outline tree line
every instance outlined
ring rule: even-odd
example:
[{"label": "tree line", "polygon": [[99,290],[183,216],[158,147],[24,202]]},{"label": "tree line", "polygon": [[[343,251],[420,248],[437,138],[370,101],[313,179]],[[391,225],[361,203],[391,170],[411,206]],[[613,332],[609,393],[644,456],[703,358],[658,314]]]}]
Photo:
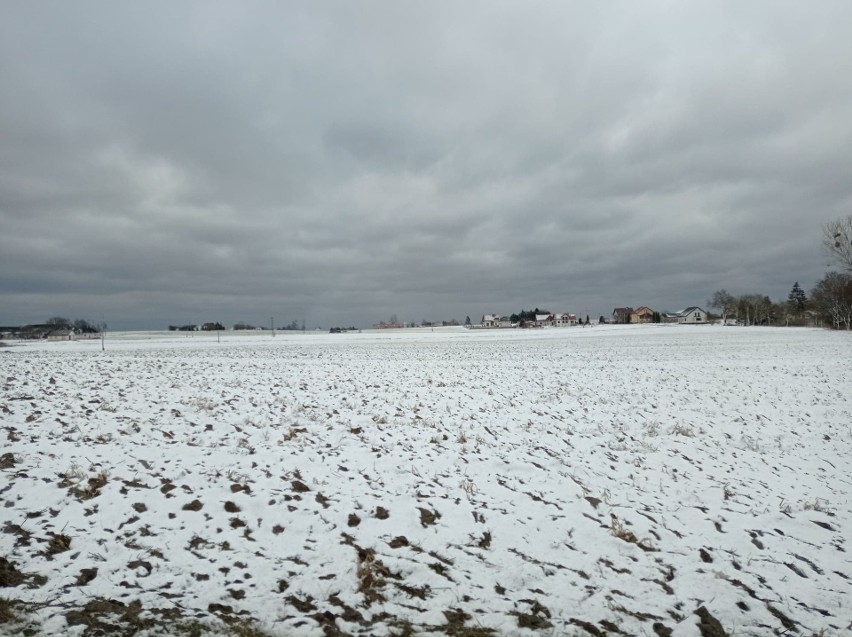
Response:
[{"label": "tree line", "polygon": [[811,324],[827,326],[837,329],[852,329],[852,215],[824,224],[822,246],[825,253],[832,258],[841,271],[830,271],[806,294],[797,281],[793,285],[786,300],[774,302],[766,295],[756,294],[732,295],[724,289],[718,290],[708,301],[708,306],[719,310],[723,322],[735,316],[738,323],[745,325],[800,325]]},{"label": "tree line", "polygon": [[[772,325],[781,322],[787,325],[792,324],[803,324],[807,307],[807,301],[805,296],[804,304],[789,302],[773,302],[769,296],[758,294],[745,294],[737,296],[730,294],[725,288],[715,292],[708,302],[709,307],[719,310],[719,317],[724,322],[734,319],[740,324],[748,326],[761,325]],[[792,299],[795,290],[801,291],[797,281],[790,293]]]},{"label": "tree line", "polygon": [[[194,324],[178,325],[168,325],[168,331],[224,331],[228,329],[226,326],[219,322],[207,322],[199,326]],[[239,321],[234,324],[232,329],[236,331],[251,330],[269,330],[273,328],[262,326],[257,326],[243,321]],[[304,320],[300,324],[296,319],[288,324],[276,327],[274,331],[304,331],[305,327]]]},{"label": "tree line", "polygon": [[74,319],[73,321],[64,317],[56,316],[48,319],[45,324],[53,326],[59,329],[72,329],[77,333],[99,333],[102,329],[106,329],[106,324],[102,322],[98,323],[83,319]]}]

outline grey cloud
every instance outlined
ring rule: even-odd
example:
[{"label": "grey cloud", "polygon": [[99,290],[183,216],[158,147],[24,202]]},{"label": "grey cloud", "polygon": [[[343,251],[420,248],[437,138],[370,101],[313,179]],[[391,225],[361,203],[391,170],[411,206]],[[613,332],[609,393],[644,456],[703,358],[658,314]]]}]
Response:
[{"label": "grey cloud", "polygon": [[821,223],[848,213],[852,91],[848,84],[852,47],[844,29],[852,13],[844,2],[805,6],[794,3],[621,3],[594,5],[495,3],[328,3],[304,5],[201,3],[122,5],[105,2],[76,7],[59,2],[9,4],[0,28],[0,286],[4,301],[0,323],[35,321],[54,314],[108,311],[126,326],[159,327],[206,311],[212,320],[257,322],[271,312],[321,323],[371,323],[393,313],[406,318],[446,318],[546,305],[597,315],[623,303],[675,307],[702,302],[717,288],[784,296],[795,279],[807,287],[821,275],[826,263],[818,244]]}]

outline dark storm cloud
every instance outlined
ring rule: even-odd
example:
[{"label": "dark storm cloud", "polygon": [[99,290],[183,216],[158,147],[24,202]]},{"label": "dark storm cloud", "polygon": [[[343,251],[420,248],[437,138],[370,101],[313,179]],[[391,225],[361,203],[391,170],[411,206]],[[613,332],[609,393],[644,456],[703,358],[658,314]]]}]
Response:
[{"label": "dark storm cloud", "polygon": [[209,319],[263,323],[273,313],[283,321],[306,318],[309,324],[367,324],[395,313],[402,319],[459,318],[535,306],[598,314],[623,303],[669,309],[702,302],[717,289],[785,296],[794,279],[811,286],[826,266],[818,241],[822,222],[849,213],[852,113],[852,46],[844,30],[852,15],[846,3],[598,3],[589,7],[562,3],[144,3],[5,3],[0,32],[0,283],[3,323],[37,321],[58,313],[92,317],[107,312],[114,324],[139,327]]}]

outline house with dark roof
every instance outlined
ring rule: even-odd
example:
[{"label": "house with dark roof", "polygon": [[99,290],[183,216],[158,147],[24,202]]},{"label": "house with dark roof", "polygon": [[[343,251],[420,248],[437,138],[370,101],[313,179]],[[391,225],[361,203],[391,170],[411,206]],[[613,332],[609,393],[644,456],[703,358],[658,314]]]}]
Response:
[{"label": "house with dark roof", "polygon": [[621,324],[625,324],[630,323],[630,317],[633,312],[633,308],[629,307],[618,307],[614,309],[612,315],[612,323]]}]

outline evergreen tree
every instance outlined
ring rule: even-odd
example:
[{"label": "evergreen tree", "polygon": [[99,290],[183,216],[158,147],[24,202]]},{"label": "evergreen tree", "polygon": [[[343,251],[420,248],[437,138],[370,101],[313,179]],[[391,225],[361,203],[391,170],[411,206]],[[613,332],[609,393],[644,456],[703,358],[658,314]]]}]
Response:
[{"label": "evergreen tree", "polygon": [[792,314],[796,316],[801,316],[804,312],[807,306],[807,298],[804,290],[800,287],[798,282],[795,282],[794,285],[789,294],[787,304]]}]

